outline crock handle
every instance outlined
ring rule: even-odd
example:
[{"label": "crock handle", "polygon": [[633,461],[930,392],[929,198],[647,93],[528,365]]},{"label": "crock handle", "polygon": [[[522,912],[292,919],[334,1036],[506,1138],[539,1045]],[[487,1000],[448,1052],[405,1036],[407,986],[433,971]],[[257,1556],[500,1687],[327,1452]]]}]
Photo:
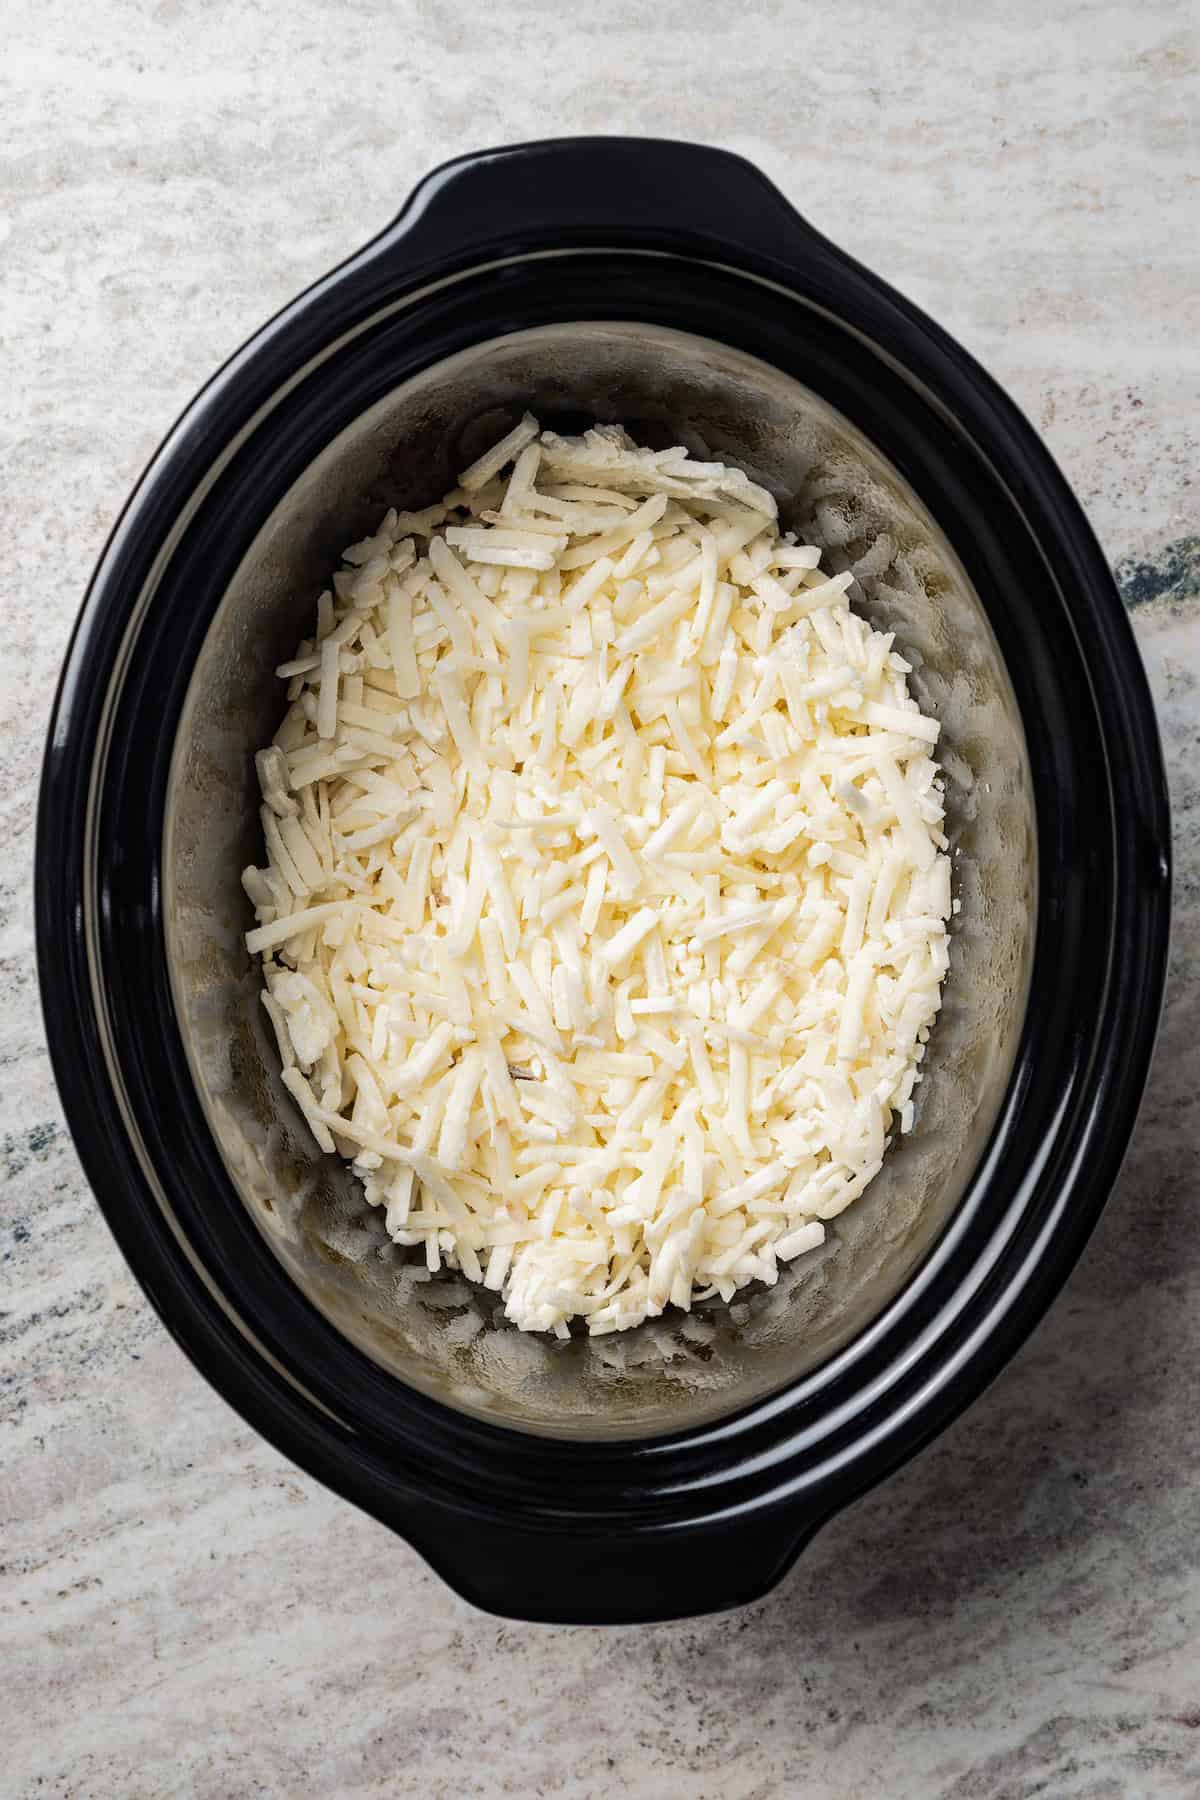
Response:
[{"label": "crock handle", "polygon": [[400,258],[410,266],[464,267],[494,257],[509,257],[540,249],[612,246],[654,248],[728,259],[732,250],[754,261],[786,267],[797,250],[835,252],[752,163],[724,149],[673,140],[619,137],[582,137],[536,141],[468,155],[444,164],[421,181],[392,225],[369,247],[372,252]]},{"label": "crock handle", "polygon": [[476,1607],[503,1617],[541,1623],[605,1625],[659,1622],[734,1608],[762,1598],[786,1572],[820,1525],[800,1519],[791,1508],[651,1533],[576,1531],[536,1532],[508,1524],[453,1527],[444,1519],[431,1530],[432,1520],[406,1521],[401,1531],[452,1588]]}]

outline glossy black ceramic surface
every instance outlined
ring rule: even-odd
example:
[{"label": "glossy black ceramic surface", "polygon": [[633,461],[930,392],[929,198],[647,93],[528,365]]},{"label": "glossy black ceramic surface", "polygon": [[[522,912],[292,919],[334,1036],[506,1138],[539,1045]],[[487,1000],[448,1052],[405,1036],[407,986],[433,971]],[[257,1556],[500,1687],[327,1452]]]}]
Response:
[{"label": "glossy black ceramic surface", "polygon": [[[1082,1249],[1115,1176],[1144,1083],[1163,985],[1169,902],[1169,837],[1165,786],[1151,706],[1130,631],[1104,560],[1070,491],[1029,425],[977,365],[916,309],[812,231],[753,167],[719,151],[656,141],[583,139],[518,147],[453,163],[424,181],[390,229],[274,319],[204,389],[165,442],[121,517],[92,581],[64,669],[48,745],[39,816],[37,922],[43,999],[55,1070],[81,1158],[119,1244],[169,1328],[215,1387],[289,1457],[408,1538],[470,1600],[504,1614],[572,1622],[662,1618],[739,1603],[764,1592],[826,1517],[917,1449],[980,1390],[1036,1322]],[[469,345],[526,327],[581,318],[648,321],[719,340],[792,374],[846,415],[887,455],[946,533],[985,606],[1021,709],[1037,806],[1040,894],[1030,1006],[1001,1114],[975,1178],[937,1247],[905,1289],[852,1344],[792,1386],[717,1422],[635,1441],[556,1441],[476,1419],[406,1387],[352,1347],[287,1278],[241,1204],[210,1135],[180,1043],[165,957],[160,860],[168,771],[186,685],[208,624],[248,543],[277,499],[339,429],[407,377]]]}]

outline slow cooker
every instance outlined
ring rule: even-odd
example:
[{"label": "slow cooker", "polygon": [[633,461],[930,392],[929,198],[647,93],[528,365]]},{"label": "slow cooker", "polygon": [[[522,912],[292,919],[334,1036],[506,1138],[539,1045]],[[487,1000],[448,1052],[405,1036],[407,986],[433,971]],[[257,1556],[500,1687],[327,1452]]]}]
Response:
[{"label": "slow cooker", "polygon": [[[1169,905],[1168,802],[1153,713],[1131,633],[1104,559],[1066,483],[1027,422],[979,366],[926,316],[811,228],[752,165],[723,151],[680,143],[598,138],[528,144],[458,159],[422,181],[388,229],[274,318],[199,392],[143,475],[99,560],[66,659],[46,749],[37,845],[37,927],[43,1003],[54,1068],[81,1160],[120,1247],[164,1321],[209,1382],[284,1454],[407,1539],[462,1595],[501,1615],[577,1623],[661,1619],[731,1606],[764,1594],[829,1515],[916,1451],[981,1389],[1030,1330],[1074,1264],[1110,1188],[1138,1108],[1163,988]],[[853,602],[898,641],[920,704],[940,717],[956,898],[951,969],[912,1129],[824,1246],[767,1287],[607,1339],[546,1340],[511,1329],[492,1297],[452,1274],[428,1281],[389,1240],[347,1166],[318,1152],[285,1092],[243,935],[249,921],[238,873],[257,851],[252,757],[282,711],[274,667],[298,642],[336,555],[387,508],[425,505],[525,409],[561,429],[619,420],[642,442],[686,445],[740,464],[777,494],[782,518],[822,544],[828,567],[854,570]]]}]

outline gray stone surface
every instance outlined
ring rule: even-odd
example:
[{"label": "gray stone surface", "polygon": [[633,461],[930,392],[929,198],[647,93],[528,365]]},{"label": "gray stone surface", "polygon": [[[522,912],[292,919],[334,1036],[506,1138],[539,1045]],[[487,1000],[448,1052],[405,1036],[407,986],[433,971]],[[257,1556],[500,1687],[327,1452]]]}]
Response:
[{"label": "gray stone surface", "polygon": [[[624,1],[577,10],[526,0],[488,9],[427,1],[7,0],[0,77],[0,569],[4,625],[0,671],[0,1789],[6,1796],[491,1795],[759,1800],[778,1795],[962,1800],[1200,1793],[1200,1248],[1196,1146],[1200,1081],[1200,613],[1200,526],[1194,482],[1200,373],[1197,37],[1189,0],[818,7]],[[29,870],[37,767],[52,685],[88,569],[135,474],[198,383],[267,313],[384,223],[418,175],[442,157],[482,143],[593,130],[658,132],[722,142],[756,159],[819,225],[934,313],[995,371],[1048,436],[1118,568],[1161,709],[1177,814],[1177,916],[1169,1002],[1150,1091],[1123,1176],[1095,1240],[1054,1311],[992,1390],[923,1457],[829,1526],[769,1600],[725,1619],[606,1633],[503,1625],[457,1601],[407,1548],[300,1475],[252,1435],[185,1363],[129,1277],[84,1186],[55,1098],[35,1000]]]}]

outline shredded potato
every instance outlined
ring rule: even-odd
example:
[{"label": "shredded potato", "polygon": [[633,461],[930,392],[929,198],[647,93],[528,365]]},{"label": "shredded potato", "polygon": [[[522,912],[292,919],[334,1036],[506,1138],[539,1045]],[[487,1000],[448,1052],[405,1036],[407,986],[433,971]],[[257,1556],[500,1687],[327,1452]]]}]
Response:
[{"label": "shredded potato", "polygon": [[352,547],[319,606],[316,632],[280,670],[290,705],[274,743],[257,756],[266,865],[242,877],[257,919],[246,946],[262,959],[265,1007],[278,1039],[286,1084],[322,1148],[351,1158],[392,1237],[498,1291],[516,1325],[565,1336],[574,1318],[598,1335],[761,1279],[823,1240],[825,1227],[878,1173],[892,1123],[906,1130],[947,963],[951,898],[934,721],[922,716],[907,689],[908,664],[849,607],[850,574],[823,574],[818,550],[779,532],[774,499],[737,469],[637,447],[618,426],[560,438],[527,416],[426,513],[386,516],[375,535]]}]

